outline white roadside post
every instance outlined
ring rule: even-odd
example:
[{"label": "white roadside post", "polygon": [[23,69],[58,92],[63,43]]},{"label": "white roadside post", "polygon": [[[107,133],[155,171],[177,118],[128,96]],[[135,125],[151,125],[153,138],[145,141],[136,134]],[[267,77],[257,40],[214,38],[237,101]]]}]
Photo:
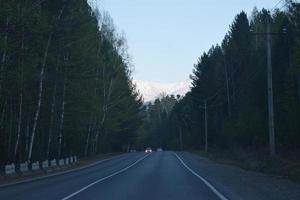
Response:
[{"label": "white roadside post", "polygon": [[73,156],[71,156],[70,159],[70,164],[73,164],[74,160]]},{"label": "white roadside post", "polygon": [[64,166],[64,159],[60,159],[59,162],[59,166]]},{"label": "white roadside post", "polygon": [[28,170],[28,164],[26,161],[25,163],[21,163],[20,166],[20,172],[22,172],[23,173],[28,172],[29,168]]},{"label": "white roadside post", "polygon": [[65,157],[65,165],[67,165],[67,166],[70,164],[68,156],[66,159]]},{"label": "white roadside post", "polygon": [[51,167],[56,167],[57,165],[57,163],[55,159],[51,160],[50,163]]},{"label": "white roadside post", "polygon": [[42,162],[42,167],[43,169],[47,169],[49,167],[49,163],[48,160]]},{"label": "white roadside post", "polygon": [[40,169],[38,160],[37,162],[32,163],[32,171],[35,171]]},{"label": "white roadside post", "polygon": [[5,174],[8,175],[12,175],[16,173],[15,168],[15,164],[13,163],[9,165],[5,165]]}]

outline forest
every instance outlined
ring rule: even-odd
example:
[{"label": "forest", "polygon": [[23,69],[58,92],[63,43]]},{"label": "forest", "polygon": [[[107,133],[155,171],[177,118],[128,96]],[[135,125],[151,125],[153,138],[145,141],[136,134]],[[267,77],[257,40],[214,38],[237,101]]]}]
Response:
[{"label": "forest", "polygon": [[[132,81],[132,64],[127,49],[126,38],[117,31],[109,14],[92,7],[84,0],[41,0],[33,2],[29,0],[1,0],[0,11],[0,165],[58,159],[73,155],[85,157],[103,153],[127,151],[131,149],[143,150],[146,146],[174,150],[191,150],[241,152],[257,152],[265,154],[279,155],[299,153],[300,143],[300,4],[293,1],[287,1],[282,9],[267,10],[254,8],[249,16],[243,11],[237,14],[222,42],[214,45],[197,59],[190,77],[192,81],[191,91],[184,96],[164,95],[145,106],[143,100]],[[272,66],[272,77],[274,120],[274,152],[270,152],[270,87],[268,65]]]},{"label": "forest", "polygon": [[[157,137],[164,149],[189,150],[202,150],[206,152],[214,151],[225,152],[254,152],[265,155],[299,155],[300,145],[300,21],[300,4],[292,1],[287,1],[282,9],[267,10],[254,8],[250,16],[243,11],[236,15],[230,27],[221,44],[214,45],[206,52],[201,55],[194,66],[193,72],[190,77],[192,81],[191,91],[178,99],[169,100],[173,106],[171,110],[167,112],[163,105],[164,97],[158,99],[147,108],[147,116],[156,120],[146,120],[148,126],[152,125],[152,129],[144,128],[142,132],[142,138],[150,138]],[[268,63],[267,59],[268,35],[270,36],[270,45],[273,91],[274,125],[274,152],[270,152],[268,93]],[[158,146],[157,142],[148,141],[149,145]],[[267,23],[271,27],[268,33]]]},{"label": "forest", "polygon": [[118,33],[108,13],[91,8],[86,0],[41,0],[37,1],[25,0],[1,0],[0,7],[0,125],[0,166],[11,163],[21,163],[63,158],[68,156],[75,155],[82,157],[108,152],[120,152],[125,150],[136,140],[138,128],[141,124],[142,99],[132,83],[130,58],[127,52],[126,39]]}]

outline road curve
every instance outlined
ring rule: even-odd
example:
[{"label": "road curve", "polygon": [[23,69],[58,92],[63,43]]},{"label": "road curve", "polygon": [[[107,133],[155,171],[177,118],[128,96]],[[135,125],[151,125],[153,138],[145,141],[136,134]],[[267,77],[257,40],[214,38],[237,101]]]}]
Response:
[{"label": "road curve", "polygon": [[284,179],[279,179],[274,177],[259,173],[243,170],[234,166],[219,164],[195,154],[184,152],[172,152],[166,151],[147,154],[142,152],[126,154],[109,159],[87,168],[38,180],[2,187],[0,185],[0,200],[17,200],[21,199],[28,200],[37,199],[50,200],[62,200],[77,199],[92,200],[96,199],[113,200],[186,200],[202,199],[205,200],[251,200],[255,199],[264,200],[300,200],[300,185]]},{"label": "road curve", "polygon": [[114,158],[89,168],[61,175],[35,181],[0,188],[0,199],[8,199],[12,200],[23,199],[47,199],[90,199],[129,200],[152,199],[170,199],[174,200],[185,199],[194,200],[192,199],[221,200],[205,183],[189,171],[181,162],[173,152],[156,152],[151,154],[139,153],[126,154],[122,156]]}]

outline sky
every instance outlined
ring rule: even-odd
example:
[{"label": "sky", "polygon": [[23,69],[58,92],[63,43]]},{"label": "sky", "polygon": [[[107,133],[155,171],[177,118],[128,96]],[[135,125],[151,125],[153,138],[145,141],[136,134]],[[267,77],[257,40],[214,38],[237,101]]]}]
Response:
[{"label": "sky", "polygon": [[[128,50],[132,60],[133,66],[133,79],[166,82],[173,82],[187,80],[192,72],[193,67],[199,57],[213,45],[221,43],[222,39],[229,30],[229,26],[233,21],[235,16],[243,10],[250,16],[255,5],[259,9],[263,8],[272,9],[280,0],[98,0],[98,6],[109,12],[119,32],[124,32],[126,36],[128,45]],[[280,8],[283,4],[281,2],[276,6]]]}]

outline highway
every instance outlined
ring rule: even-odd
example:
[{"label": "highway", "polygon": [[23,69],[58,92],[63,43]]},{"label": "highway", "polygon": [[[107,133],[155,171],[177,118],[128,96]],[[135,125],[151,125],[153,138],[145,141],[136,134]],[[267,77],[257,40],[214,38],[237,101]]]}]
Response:
[{"label": "highway", "polygon": [[[11,200],[18,199],[52,199],[64,200],[71,199],[84,199],[133,200],[152,200],[156,199],[160,200],[177,200],[181,199],[194,200],[198,199],[209,200],[250,199],[273,199],[272,193],[277,191],[273,189],[269,194],[267,190],[261,190],[249,184],[246,186],[243,181],[252,179],[248,177],[244,180],[238,173],[248,174],[237,169],[216,164],[189,153],[183,152],[166,152],[155,152],[147,154],[142,152],[138,153],[123,154],[104,161],[94,166],[64,174],[33,181],[0,187],[0,199],[7,199]],[[297,198],[299,186],[294,184],[295,193],[290,193],[291,197]],[[280,197],[290,197],[283,193],[274,195],[274,199],[280,199]],[[229,173],[237,174],[235,176]]]}]

